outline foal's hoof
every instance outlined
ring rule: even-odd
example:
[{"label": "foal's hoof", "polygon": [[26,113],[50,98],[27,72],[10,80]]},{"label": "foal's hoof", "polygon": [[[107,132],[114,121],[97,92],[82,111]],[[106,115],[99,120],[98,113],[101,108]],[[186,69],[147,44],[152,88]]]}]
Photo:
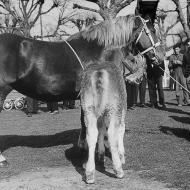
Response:
[{"label": "foal's hoof", "polygon": [[114,170],[115,174],[117,178],[122,179],[124,176],[124,172],[121,168],[121,170]]},{"label": "foal's hoof", "polygon": [[86,183],[89,184],[94,184],[95,180],[95,176],[94,172],[89,172],[91,173],[86,173]]},{"label": "foal's hoof", "polygon": [[1,167],[6,167],[10,164],[5,160],[1,162],[0,163],[0,167],[3,168]]}]

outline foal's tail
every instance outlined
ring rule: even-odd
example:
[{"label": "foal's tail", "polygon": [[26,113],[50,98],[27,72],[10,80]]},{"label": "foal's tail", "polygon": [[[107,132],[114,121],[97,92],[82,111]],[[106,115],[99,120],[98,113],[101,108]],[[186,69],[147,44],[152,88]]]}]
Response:
[{"label": "foal's tail", "polygon": [[96,71],[92,74],[91,79],[92,89],[94,109],[96,116],[99,116],[105,111],[109,96],[109,75],[107,71],[103,69]]}]

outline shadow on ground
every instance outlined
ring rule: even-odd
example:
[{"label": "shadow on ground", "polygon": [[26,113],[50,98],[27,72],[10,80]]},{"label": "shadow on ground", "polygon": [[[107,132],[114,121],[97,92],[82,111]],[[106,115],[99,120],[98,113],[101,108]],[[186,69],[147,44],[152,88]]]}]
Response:
[{"label": "shadow on ground", "polygon": [[182,128],[176,128],[165,126],[161,126],[160,125],[159,130],[165,134],[170,135],[175,135],[177,137],[182,138],[188,141],[190,141],[190,130]]},{"label": "shadow on ground", "polygon": [[190,124],[190,117],[186,117],[172,116],[168,116],[174,119],[175,121],[187,124]]},{"label": "shadow on ground", "polygon": [[[88,153],[86,151],[82,150],[79,149],[76,145],[76,144],[72,147],[70,148],[65,151],[65,155],[67,159],[71,161],[72,165],[74,166],[76,171],[82,176],[83,181],[85,181],[85,170],[83,166],[85,162],[86,164]],[[96,159],[96,170],[110,177],[114,177],[115,179],[115,175],[114,174],[109,172],[105,170],[104,163],[98,161],[97,157]],[[110,153],[108,149],[106,149],[105,154],[105,156],[110,158],[111,157]]]},{"label": "shadow on ground", "polygon": [[3,151],[9,148],[19,146],[25,146],[35,148],[51,147],[52,146],[65,145],[72,144],[75,146],[77,143],[78,138],[79,134],[79,129],[73,129],[75,130],[70,130],[59,133],[57,133],[53,135],[35,135],[29,136],[11,135],[4,135],[0,136],[0,149]]}]

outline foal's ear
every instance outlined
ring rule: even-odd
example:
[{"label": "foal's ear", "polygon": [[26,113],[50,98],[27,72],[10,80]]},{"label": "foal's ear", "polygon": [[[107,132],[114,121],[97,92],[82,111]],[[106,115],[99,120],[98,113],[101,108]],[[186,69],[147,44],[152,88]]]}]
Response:
[{"label": "foal's ear", "polygon": [[31,42],[27,40],[23,40],[20,44],[20,49],[19,47],[20,54],[21,56],[27,58],[30,53],[31,53],[32,47],[32,42]]}]

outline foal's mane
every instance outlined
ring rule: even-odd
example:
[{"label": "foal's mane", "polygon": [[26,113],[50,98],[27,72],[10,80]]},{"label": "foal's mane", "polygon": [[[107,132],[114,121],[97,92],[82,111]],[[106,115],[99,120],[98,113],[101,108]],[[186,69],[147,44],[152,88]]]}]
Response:
[{"label": "foal's mane", "polygon": [[136,17],[133,15],[128,15],[126,16],[122,16],[118,17],[113,20],[107,20],[100,23],[99,24],[90,26],[83,30],[71,36],[69,39],[70,40],[78,38],[82,38],[81,37],[87,40],[87,41],[96,40],[98,41],[99,45],[108,46],[115,46],[119,47],[124,46],[128,43],[130,42],[133,37],[133,31],[135,19]]}]

